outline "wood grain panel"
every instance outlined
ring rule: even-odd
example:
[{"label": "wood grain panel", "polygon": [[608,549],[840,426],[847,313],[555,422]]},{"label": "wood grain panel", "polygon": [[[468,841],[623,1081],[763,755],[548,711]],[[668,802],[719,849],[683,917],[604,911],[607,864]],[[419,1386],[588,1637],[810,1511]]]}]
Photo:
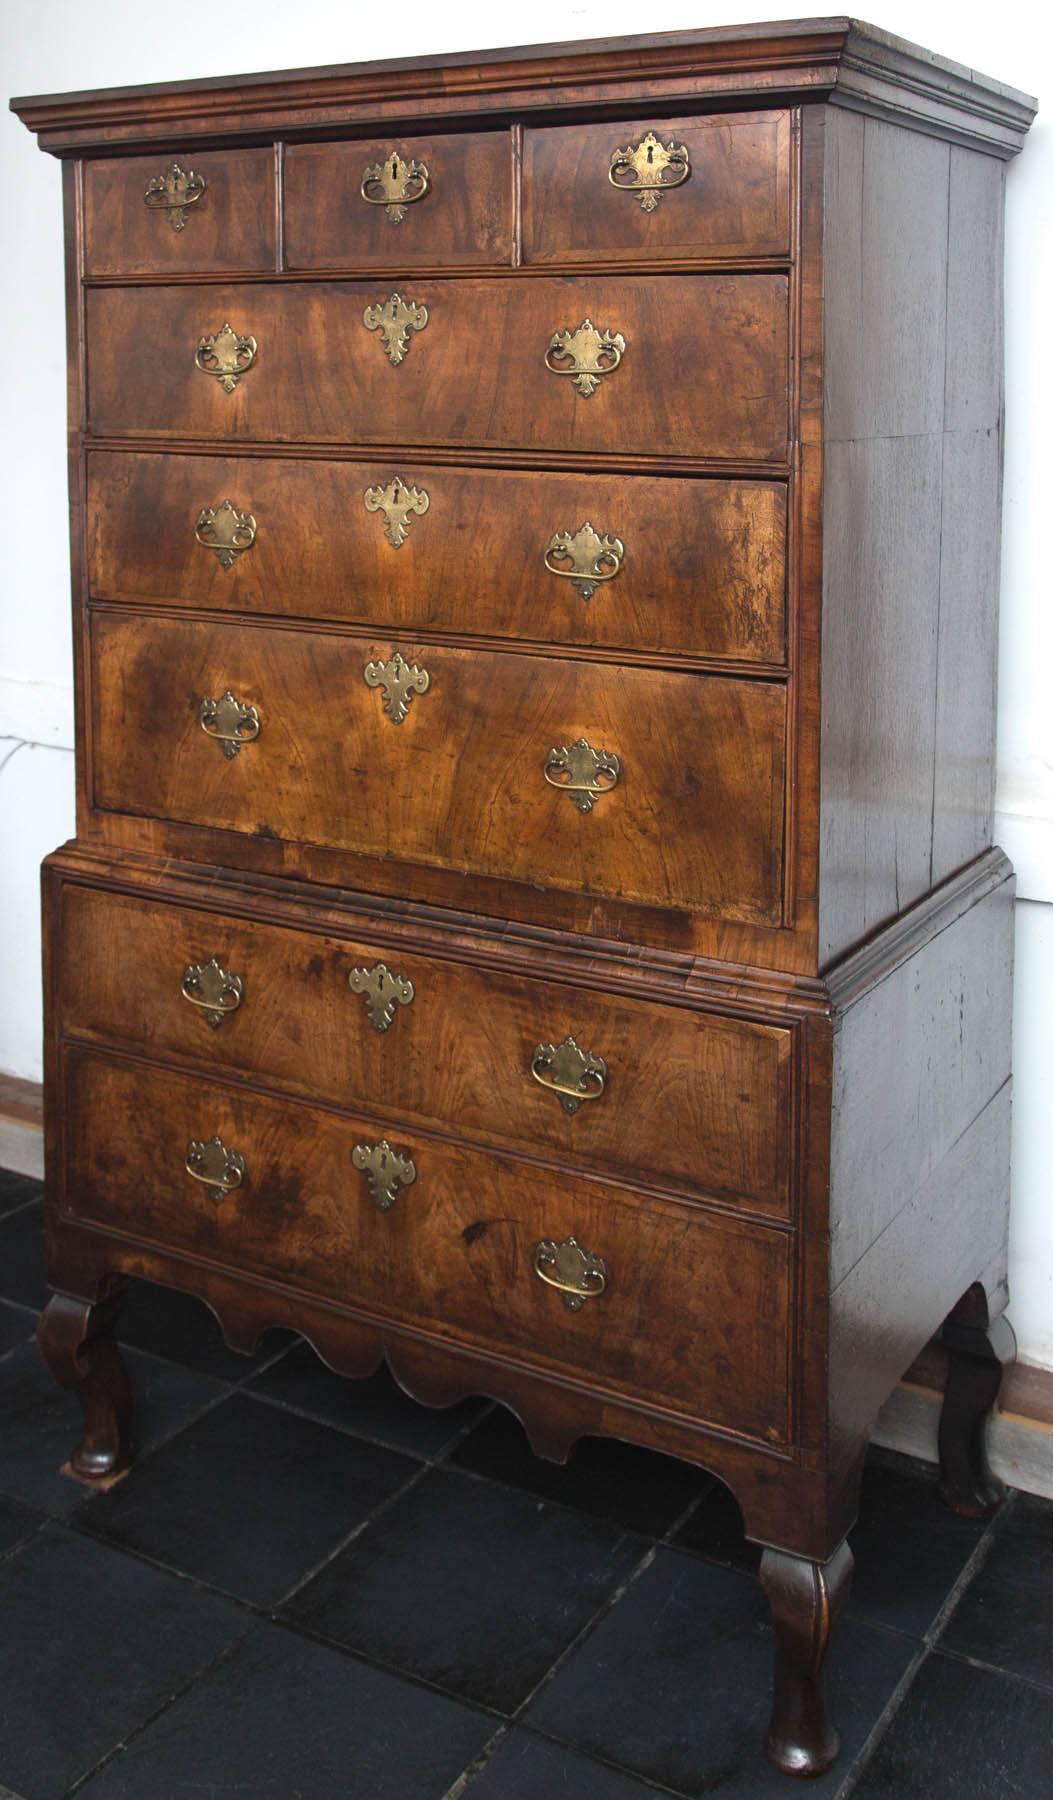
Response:
[{"label": "wood grain panel", "polygon": [[[396,1130],[392,1145],[416,1163],[417,1180],[381,1213],[351,1158],[355,1143],[376,1143],[389,1130],[383,1111],[346,1120],[285,1101],[249,1096],[219,1084],[77,1052],[67,1059],[71,1157],[65,1204],[68,1215],[359,1308],[412,1323],[435,1336],[489,1348],[554,1370],[589,1370],[590,1380],[753,1437],[786,1438],[790,1236],[772,1228],[720,1221],[656,1200],[647,1208],[603,1183],[565,1177]],[[536,1244],[572,1236],[607,1263],[607,1291],[574,1313],[532,1271]],[[187,1144],[216,1135],[246,1158],[245,1184],[216,1205],[183,1168]],[[683,1296],[705,1294],[705,1307],[685,1310]]]},{"label": "wood grain panel", "polygon": [[[84,174],[84,268],[88,276],[265,271],[275,268],[276,222],[274,154],[272,148],[240,149],[227,146],[174,156],[160,151],[149,156],[87,161]],[[165,173],[176,159],[185,171],[192,170],[208,182],[203,198],[186,210],[183,230],[173,230],[168,213],[145,206],[144,191],[152,178]]]},{"label": "wood grain panel", "polygon": [[[397,367],[388,362],[379,333],[365,328],[363,309],[388,301],[391,282],[91,290],[87,296],[90,430],[97,435],[248,440],[499,446],[566,451],[779,461],[788,455],[787,279],[775,274],[647,277],[627,275],[618,278],[449,280],[426,277],[401,284],[404,300],[426,306],[430,317]],[[578,328],[588,316],[599,330],[623,333],[627,346],[620,366],[586,399],[568,377],[548,372],[543,358],[554,333]],[[195,366],[196,346],[227,323],[258,341],[257,360],[232,393]]]},{"label": "wood grain panel", "polygon": [[[493,652],[472,652],[348,635],[148,618],[100,610],[92,618],[95,806],[497,876],[577,892],[604,894],[747,920],[777,921],[781,903],[785,691],[780,685]],[[581,739],[622,759],[619,783],[585,815],[543,778],[549,750]],[[261,735],[229,761],[199,723],[200,702],[227,690],[260,710]],[[365,664],[389,659],[395,651],[430,673],[430,690],[415,696],[401,726],[386,717],[381,692],[364,684]]]},{"label": "wood grain panel", "polygon": [[[394,1116],[551,1156],[580,1169],[593,1169],[786,1217],[789,1211],[790,1030],[590,992],[568,981],[520,978],[485,964],[406,953],[397,943],[365,943],[321,931],[306,932],[68,885],[62,899],[60,997],[64,1031],[199,1065],[211,1074],[235,1071],[338,1106],[386,1106]],[[530,1074],[536,1045],[570,1035],[609,1064],[605,1093],[572,1116]],[[242,1003],[216,1029],[181,994],[183,972],[214,957],[244,984]],[[383,1034],[373,1027],[363,998],[350,991],[348,974],[381,961],[413,985],[414,994]]]},{"label": "wood grain panel", "polygon": [[[785,656],[786,492],[779,483],[546,474],[385,464],[96,453],[89,456],[88,538],[90,587],[96,597],[206,606],[211,610],[318,616],[398,629],[432,630],[777,663]],[[588,602],[545,566],[545,552],[555,532],[574,532],[587,521],[625,545],[622,567]],[[229,499],[257,520],[256,544],[228,570],[194,538],[201,508]],[[394,474],[429,497],[427,513],[410,517],[402,546],[391,546],[383,512],[366,511],[366,490],[387,486]]]},{"label": "wood grain panel", "polygon": [[[790,115],[786,110],[672,118],[640,116],[610,123],[528,127],[524,135],[524,261],[536,263],[606,259],[737,258],[789,255]],[[687,181],[664,192],[653,212],[642,209],[638,193],[621,191],[608,179],[612,152],[639,143],[649,132],[688,151],[690,170]]]},{"label": "wood grain panel", "polygon": [[[341,143],[291,144],[286,151],[284,176],[286,263],[290,269],[323,270],[378,266],[412,269],[419,266],[510,263],[512,255],[512,152],[509,132],[477,132],[406,138],[399,135]],[[364,171],[390,159],[394,150],[407,165],[411,159],[426,166],[430,186],[422,199],[406,204],[402,220],[392,221],[385,206],[368,203],[360,194]]]}]

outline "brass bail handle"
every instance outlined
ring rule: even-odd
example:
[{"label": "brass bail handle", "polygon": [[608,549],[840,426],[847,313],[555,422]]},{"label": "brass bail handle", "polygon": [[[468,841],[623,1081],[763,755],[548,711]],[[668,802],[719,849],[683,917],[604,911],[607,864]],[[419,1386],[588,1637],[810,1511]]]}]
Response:
[{"label": "brass bail handle", "polygon": [[217,1134],[210,1140],[189,1142],[185,1156],[185,1170],[194,1179],[204,1185],[209,1198],[218,1205],[228,1194],[241,1186],[246,1176],[246,1160],[240,1152],[226,1147]]},{"label": "brass bail handle", "polygon": [[564,1110],[573,1117],[584,1102],[598,1100],[604,1095],[609,1068],[603,1058],[580,1048],[573,1036],[568,1036],[561,1044],[543,1043],[537,1045],[531,1058],[530,1071],[534,1079],[543,1087],[557,1095]]},{"label": "brass bail handle", "polygon": [[587,1299],[600,1297],[609,1285],[605,1260],[586,1251],[572,1235],[558,1244],[553,1240],[543,1240],[534,1247],[534,1271],[541,1281],[558,1291],[568,1311],[579,1312]]}]

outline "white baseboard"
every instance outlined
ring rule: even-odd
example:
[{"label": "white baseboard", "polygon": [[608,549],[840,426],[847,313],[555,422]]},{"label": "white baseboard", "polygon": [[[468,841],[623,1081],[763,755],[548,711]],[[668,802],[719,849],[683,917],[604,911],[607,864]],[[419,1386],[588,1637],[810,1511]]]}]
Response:
[{"label": "white baseboard", "polygon": [[[1009,1412],[996,1412],[988,1429],[988,1454],[993,1469],[1008,1485],[1045,1498],[1053,1498],[1053,1425]],[[886,1447],[935,1464],[937,1460],[937,1437],[941,1396],[932,1389],[902,1382],[882,1410],[872,1440]]]},{"label": "white baseboard", "polygon": [[44,1171],[43,1134],[38,1126],[25,1124],[0,1115],[0,1168],[42,1180]]}]

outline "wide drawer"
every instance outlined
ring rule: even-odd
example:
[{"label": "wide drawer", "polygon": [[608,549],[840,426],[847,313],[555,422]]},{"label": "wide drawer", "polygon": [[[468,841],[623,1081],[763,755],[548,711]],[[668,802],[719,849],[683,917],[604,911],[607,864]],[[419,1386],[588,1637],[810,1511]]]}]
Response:
[{"label": "wide drawer", "polygon": [[[484,446],[644,456],[785,460],[788,452],[788,284],[785,275],[624,276],[617,277],[462,280],[429,277],[403,282],[397,295],[390,282],[94,289],[88,292],[88,419],[95,435]],[[605,348],[598,347],[596,333],[611,336]]]},{"label": "wide drawer", "polygon": [[711,258],[787,257],[790,246],[790,114],[784,110],[659,119],[643,115],[629,120],[525,129],[524,138],[524,261],[531,262]]},{"label": "wide drawer", "polygon": [[260,272],[274,269],[277,248],[274,150],[222,148],[173,157],[165,154],[86,161],[84,172],[84,267],[89,276],[184,273]]},{"label": "wide drawer", "polygon": [[502,652],[465,650],[329,632],[157,618],[98,608],[92,615],[92,786],[96,808],[195,824],[731,918],[777,924],[781,914],[786,694],[781,684]]},{"label": "wide drawer", "polygon": [[212,1073],[237,1072],[337,1106],[386,1108],[390,1115],[559,1158],[582,1168],[785,1218],[789,1211],[791,1031],[593,992],[561,979],[528,979],[485,965],[405,952],[396,941],[390,946],[66,885],[62,891],[56,999],[63,1031],[194,1063]]},{"label": "wide drawer", "polygon": [[[713,1217],[653,1198],[646,1203],[611,1187],[390,1128],[382,1109],[354,1120],[97,1054],[67,1053],[65,1196],[69,1215],[134,1239],[289,1286],[440,1337],[482,1347],[754,1437],[787,1438],[792,1235],[775,1228]],[[575,1311],[535,1270],[589,1290]],[[381,1143],[412,1164],[413,1183],[397,1185],[411,1170],[377,1151]],[[213,1187],[187,1172],[187,1153]],[[572,1237],[591,1262],[575,1261]]]},{"label": "wide drawer", "polygon": [[[88,459],[88,550],[90,591],[98,598],[205,605],[210,609],[335,618],[390,629],[445,630],[490,636],[778,663],[785,655],[786,493],[778,481],[645,478],[362,463],[95,452]],[[231,508],[251,521],[240,536]]]},{"label": "wide drawer", "polygon": [[323,270],[376,266],[406,268],[511,262],[513,186],[511,137],[508,131],[288,145],[284,163],[284,201],[286,264],[290,269]]}]

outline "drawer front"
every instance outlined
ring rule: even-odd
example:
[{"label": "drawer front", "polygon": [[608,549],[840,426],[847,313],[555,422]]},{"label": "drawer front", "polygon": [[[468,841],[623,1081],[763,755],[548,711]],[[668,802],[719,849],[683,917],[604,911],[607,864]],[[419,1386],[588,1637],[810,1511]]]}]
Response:
[{"label": "drawer front", "polygon": [[506,131],[288,146],[284,171],[286,262],[291,270],[324,270],[367,267],[407,268],[510,263],[512,255],[512,160],[510,136]]},{"label": "drawer front", "polygon": [[590,893],[770,924],[780,918],[786,703],[782,685],[569,660],[274,628],[153,619],[99,609],[92,618],[93,780],[96,807]]},{"label": "drawer front", "polygon": [[[91,592],[99,598],[331,618],[392,629],[459,631],[488,636],[779,663],[785,656],[786,488],[775,482],[543,474],[387,464],[106,453],[89,456],[88,537]],[[226,501],[251,520],[251,547],[239,551],[222,525]],[[203,508],[220,516],[200,527]]]},{"label": "drawer front", "polygon": [[[195,1063],[212,1073],[236,1072],[269,1081],[308,1098],[360,1109],[384,1105],[392,1115],[549,1155],[586,1169],[784,1217],[789,1214],[790,1031],[597,993],[567,983],[523,978],[488,967],[407,953],[396,943],[379,946],[67,885],[62,898],[59,1007],[64,1031]],[[570,1037],[580,1050],[556,1066],[544,1050]]]},{"label": "drawer front", "polygon": [[276,257],[276,207],[274,157],[272,149],[225,149],[175,156],[166,153],[86,162],[84,176],[84,262],[87,275],[249,272],[274,270]]},{"label": "drawer front", "polygon": [[[416,280],[402,283],[401,300],[415,322],[388,328],[393,282],[90,290],[88,296],[89,422],[94,434],[290,441],[468,445],[655,456],[785,460],[788,446],[787,278],[776,274],[687,278],[630,276],[575,280]],[[593,337],[576,335],[588,324],[623,341],[598,353]],[[568,332],[576,338],[549,352],[554,335]]]},{"label": "drawer front", "polygon": [[643,117],[612,123],[526,129],[524,136],[524,260],[533,263],[625,259],[787,257],[790,250],[790,115],[786,110],[667,119]]},{"label": "drawer front", "polygon": [[[450,1339],[504,1353],[749,1435],[777,1440],[787,1437],[791,1235],[771,1227],[722,1220],[606,1186],[389,1128],[382,1111],[352,1120],[99,1056],[77,1053],[68,1058],[66,1099],[72,1162],[64,1187],[72,1216],[220,1266],[251,1272]],[[573,1309],[535,1271],[540,1245],[562,1246],[570,1238],[605,1267],[574,1267],[570,1249],[547,1273],[584,1287],[606,1286]],[[206,1152],[198,1172],[212,1179],[212,1191],[186,1170],[188,1147],[214,1139],[244,1160],[238,1187],[218,1185],[240,1174],[220,1151]],[[377,1145],[385,1142],[413,1167],[400,1163],[378,1167]]]}]

